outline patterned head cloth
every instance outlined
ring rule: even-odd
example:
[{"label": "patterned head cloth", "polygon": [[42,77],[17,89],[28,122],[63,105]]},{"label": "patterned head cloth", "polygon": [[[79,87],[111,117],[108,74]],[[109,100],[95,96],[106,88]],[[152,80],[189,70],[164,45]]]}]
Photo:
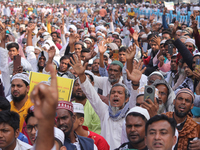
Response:
[{"label": "patterned head cloth", "polygon": [[73,114],[73,104],[71,102],[65,101],[59,101],[58,104],[57,109],[65,109],[71,111]]}]

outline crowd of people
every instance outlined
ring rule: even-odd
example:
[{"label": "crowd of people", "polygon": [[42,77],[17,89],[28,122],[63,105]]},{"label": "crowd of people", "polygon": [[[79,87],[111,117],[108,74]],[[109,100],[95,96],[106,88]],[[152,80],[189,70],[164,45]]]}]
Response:
[{"label": "crowd of people", "polygon": [[[75,5],[69,4],[33,4],[6,2],[0,2],[0,127],[0,150],[25,150],[29,149],[44,150],[123,150],[131,149],[146,150],[200,150],[200,144],[200,41],[197,18],[200,10],[198,4],[181,4],[175,5],[173,14],[180,13],[186,15],[191,12],[190,21],[186,23],[172,18],[172,24],[165,19],[169,11],[163,3],[153,4],[147,2],[136,4],[79,4]],[[70,101],[58,101],[59,94],[57,83],[57,77],[74,79]],[[40,82],[31,92],[29,75],[30,71],[51,75],[51,80]],[[147,16],[138,14],[138,9],[149,11],[162,11],[162,16],[151,15]]]}]

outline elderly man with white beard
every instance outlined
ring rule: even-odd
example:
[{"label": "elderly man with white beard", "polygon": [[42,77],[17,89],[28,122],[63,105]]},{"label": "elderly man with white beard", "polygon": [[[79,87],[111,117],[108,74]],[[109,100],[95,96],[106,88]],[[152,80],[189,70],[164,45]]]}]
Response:
[{"label": "elderly man with white beard", "polygon": [[132,86],[131,95],[128,90],[124,84],[117,83],[113,85],[110,91],[109,102],[109,106],[102,101],[98,95],[96,91],[86,76],[84,72],[86,68],[87,64],[87,63],[82,66],[80,57],[77,59],[74,55],[74,60],[70,58],[72,63],[69,64],[73,67],[73,68],[79,77],[79,82],[82,90],[85,94],[101,121],[101,134],[106,140],[110,146],[110,149],[114,149],[120,146],[121,137],[122,133],[122,125],[125,119],[126,114],[130,108],[134,107],[136,102],[135,98],[134,98],[137,94],[137,90],[136,90],[139,86],[139,81],[143,72],[144,72],[145,68],[143,70],[142,67],[143,63],[141,61],[137,64],[134,64],[133,70],[132,70],[131,74],[127,71],[128,76],[129,78],[132,82]]},{"label": "elderly man with white beard", "polygon": [[170,111],[173,112],[174,110],[173,99],[174,101],[175,96],[174,92],[167,82],[164,79],[160,80],[157,79],[153,84],[158,90],[159,91],[158,98],[159,109],[158,110],[158,114],[165,113]]}]

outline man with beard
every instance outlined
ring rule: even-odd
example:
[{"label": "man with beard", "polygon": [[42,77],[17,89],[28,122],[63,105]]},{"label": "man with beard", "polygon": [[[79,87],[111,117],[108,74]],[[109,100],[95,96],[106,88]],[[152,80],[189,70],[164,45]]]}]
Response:
[{"label": "man with beard", "polygon": [[28,97],[29,87],[29,79],[28,75],[22,73],[18,73],[14,75],[11,80],[11,91],[12,101],[10,102],[11,106],[11,108],[10,110],[18,113],[20,117],[20,121],[19,130],[21,133],[23,125],[23,124],[27,115],[28,109],[34,104],[31,101],[29,95]]},{"label": "man with beard", "polygon": [[127,113],[125,121],[126,121],[126,130],[127,136],[129,141],[126,143],[124,143],[118,148],[115,150],[128,149],[134,149],[143,150],[147,150],[147,148],[145,142],[145,125],[146,123],[150,118],[148,111],[146,109],[136,106],[129,110],[129,112]]},{"label": "man with beard", "polygon": [[[124,122],[126,114],[130,108],[134,107],[135,105],[135,101],[133,96],[137,94],[137,90],[134,91],[133,89],[137,89],[139,86],[139,81],[143,71],[144,73],[145,67],[143,70],[142,67],[143,63],[141,61],[137,64],[134,64],[134,67],[131,73],[131,76],[129,72],[127,74],[129,78],[132,82],[131,81],[132,85],[131,95],[125,85],[120,83],[117,83],[113,85],[110,91],[109,100],[109,105],[105,104],[100,98],[96,91],[84,73],[87,65],[87,63],[82,66],[80,57],[78,57],[78,60],[74,54],[74,62],[71,58],[72,62],[70,65],[71,65],[79,77],[79,81],[81,88],[90,102],[95,111],[99,117],[101,121],[101,134],[106,140],[110,146],[110,149],[114,149],[120,146],[121,137],[122,133],[122,126]],[[110,65],[117,68],[113,70],[111,70],[112,72],[120,70],[119,65]],[[130,100],[129,102],[129,98],[130,96]]]},{"label": "man with beard", "polygon": [[182,83],[182,84],[178,86],[178,87],[175,91],[175,95],[180,89],[184,88],[187,88],[191,90],[192,91],[194,91],[194,84],[195,76],[194,76],[192,71],[186,63],[187,62],[183,62],[183,68],[185,73],[187,77],[185,79]]},{"label": "man with beard", "polygon": [[[98,134],[101,134],[101,125],[100,120],[98,116],[91,105],[86,96],[83,92],[78,81],[78,79],[77,78],[74,82],[74,84],[72,94],[74,98],[74,100],[76,103],[80,103],[83,104],[84,108],[84,121],[83,125],[88,127],[89,129],[90,130]],[[87,75],[92,85],[93,84],[94,84],[93,80],[91,75]]]},{"label": "man with beard", "polygon": [[173,101],[175,97],[175,95],[173,91],[167,82],[163,79],[161,80],[157,80],[152,84],[158,89],[159,93],[158,96],[158,101],[159,107],[158,114],[160,114],[166,112],[172,111],[173,112],[174,110]]},{"label": "man with beard", "polygon": [[60,101],[59,100],[58,105],[56,112],[57,115],[56,120],[57,120],[56,123],[57,127],[63,131],[65,135],[65,138],[64,145],[67,149],[72,150],[78,149],[79,150],[97,150],[96,146],[94,145],[94,141],[91,139],[77,135],[74,131],[73,126],[74,121],[75,123],[75,117],[73,113],[73,104],[70,102],[64,101]]},{"label": "man with beard", "polygon": [[99,58],[98,58],[94,60],[92,66],[92,73],[97,76],[100,76],[99,71],[99,62],[100,64],[99,60],[100,62]]},{"label": "man with beard", "polygon": [[167,112],[166,115],[171,118],[173,118],[176,120],[177,124],[177,128],[179,133],[178,142],[175,148],[182,150],[191,149],[200,149],[200,140],[196,140],[193,138],[199,138],[200,136],[200,132],[199,125],[190,117],[189,113],[190,111],[193,107],[194,96],[193,92],[189,89],[188,88],[184,88],[180,90],[177,92],[176,97],[173,102],[174,106],[174,112]]},{"label": "man with beard", "polygon": [[177,71],[178,66],[176,62],[177,56],[175,55],[174,54],[171,58],[171,63],[170,64],[171,68],[169,72],[167,72],[166,79],[165,79],[171,87],[173,87],[177,81],[179,77],[178,69]]}]

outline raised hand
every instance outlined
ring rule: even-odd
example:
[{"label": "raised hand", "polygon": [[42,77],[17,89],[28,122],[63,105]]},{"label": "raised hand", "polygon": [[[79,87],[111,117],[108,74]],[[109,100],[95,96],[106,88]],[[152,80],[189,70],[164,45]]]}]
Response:
[{"label": "raised hand", "polygon": [[174,24],[173,31],[172,32],[172,36],[175,38],[173,39],[177,39],[176,34],[176,33],[179,23],[177,20]]},{"label": "raised hand", "polygon": [[107,46],[105,44],[107,43],[103,40],[101,40],[98,44],[98,48],[100,53],[103,54],[104,54],[107,49]]},{"label": "raised hand", "polygon": [[78,76],[83,75],[84,75],[84,73],[86,69],[87,63],[84,64],[84,67],[81,63],[81,59],[80,56],[74,55],[73,54],[73,59],[71,56],[70,58],[71,62],[69,62],[69,63],[77,74]]},{"label": "raised hand", "polygon": [[133,45],[127,48],[129,49],[126,50],[126,54],[125,55],[127,60],[133,60],[135,56],[136,52],[136,46],[133,42]]},{"label": "raised hand", "polygon": [[0,39],[1,41],[6,39],[6,28],[0,20],[0,29],[1,27],[0,32]]},{"label": "raised hand", "polygon": [[97,55],[97,53],[93,50],[91,50],[85,57],[85,62],[87,62],[91,59]]},{"label": "raised hand", "polygon": [[163,55],[162,55],[158,58],[159,62],[162,62],[163,63],[165,59]]},{"label": "raised hand", "polygon": [[167,8],[165,6],[163,13],[163,15],[165,15],[167,11]]},{"label": "raised hand", "polygon": [[48,55],[49,59],[53,59],[55,55],[56,51],[55,47],[53,46],[52,45],[48,51]]},{"label": "raised hand", "polygon": [[73,33],[71,35],[70,33],[69,40],[69,45],[74,45],[75,43],[76,41],[77,43],[78,35]]},{"label": "raised hand", "polygon": [[64,34],[64,25],[62,25],[64,24],[60,25],[61,34]]},{"label": "raised hand", "polygon": [[127,74],[127,78],[131,80],[133,84],[138,84],[140,80],[142,75],[146,69],[146,68],[145,66],[142,70],[143,64],[144,63],[140,60],[138,64],[134,63],[133,66],[133,68],[131,74],[128,70],[127,68],[126,70]]},{"label": "raised hand", "polygon": [[139,35],[137,31],[133,33],[132,36],[132,37],[134,41],[138,41],[138,39]]},{"label": "raised hand", "polygon": [[36,24],[32,24],[32,25],[27,27],[27,31],[28,33],[32,33],[36,26]]},{"label": "raised hand", "polygon": [[161,39],[159,37],[155,36],[155,38],[154,36],[152,40],[159,46],[160,46]]},{"label": "raised hand", "polygon": [[30,95],[31,100],[34,104],[34,116],[39,120],[50,120],[55,118],[57,104],[58,102],[58,97],[57,80],[56,73],[54,67],[53,69],[53,65],[49,65],[49,67],[51,75],[51,85],[49,86],[42,83],[40,83],[34,87],[33,91],[31,93],[31,97]]}]

